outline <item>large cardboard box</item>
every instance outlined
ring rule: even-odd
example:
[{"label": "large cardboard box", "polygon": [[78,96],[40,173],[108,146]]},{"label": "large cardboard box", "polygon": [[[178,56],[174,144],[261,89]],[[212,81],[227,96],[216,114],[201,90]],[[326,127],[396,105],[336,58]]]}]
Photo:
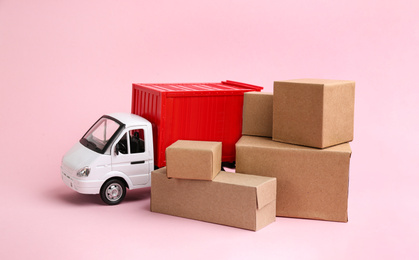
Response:
[{"label": "large cardboard box", "polygon": [[221,172],[217,175],[213,181],[189,180],[167,178],[166,173],[166,168],[161,168],[151,173],[151,211],[198,220],[231,226],[256,231],[275,221],[276,178],[272,178],[242,174],[235,173]]},{"label": "large cardboard box", "polygon": [[353,141],[355,81],[315,79],[297,79],[299,80],[279,81],[274,82],[273,121],[273,140],[283,142],[321,148],[327,147],[342,143]]},{"label": "large cardboard box", "polygon": [[167,175],[169,177],[184,179],[211,180],[221,171],[222,142],[192,141],[178,140],[166,149]]},{"label": "large cardboard box", "polygon": [[273,94],[265,92],[248,92],[244,93],[243,116],[243,121],[242,134],[245,135],[263,136],[268,137],[272,137],[272,133],[273,109]]},{"label": "large cardboard box", "polygon": [[236,145],[236,170],[242,173],[273,177],[277,178],[276,216],[303,218],[347,222],[348,218],[347,211],[349,175],[349,169],[351,153],[351,146],[347,143],[324,149],[319,149],[276,142],[268,138],[248,136],[243,136]]}]

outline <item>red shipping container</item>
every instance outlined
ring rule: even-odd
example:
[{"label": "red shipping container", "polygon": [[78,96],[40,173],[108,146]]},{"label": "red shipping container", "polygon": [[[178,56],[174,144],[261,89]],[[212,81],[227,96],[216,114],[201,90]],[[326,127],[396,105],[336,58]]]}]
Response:
[{"label": "red shipping container", "polygon": [[242,126],[243,98],[244,92],[255,91],[262,91],[262,87],[231,81],[226,81],[219,83],[186,83],[164,84],[148,84],[134,83],[132,94],[132,113],[143,117],[151,122],[153,128],[154,156],[155,166],[162,167],[166,166],[165,149],[177,140],[222,141],[222,162],[235,162],[235,143],[241,138]]}]

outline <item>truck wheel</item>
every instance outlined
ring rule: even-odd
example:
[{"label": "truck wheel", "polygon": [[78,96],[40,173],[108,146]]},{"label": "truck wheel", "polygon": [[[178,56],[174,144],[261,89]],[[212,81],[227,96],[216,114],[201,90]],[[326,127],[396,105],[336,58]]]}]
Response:
[{"label": "truck wheel", "polygon": [[234,162],[222,162],[221,170],[224,171],[225,169],[223,168],[227,167],[225,168],[235,169],[236,167],[236,163]]},{"label": "truck wheel", "polygon": [[124,198],[126,194],[126,188],[124,182],[118,179],[111,179],[107,181],[106,181],[102,187],[100,192],[101,198],[106,204],[111,205],[116,205],[120,203]]}]

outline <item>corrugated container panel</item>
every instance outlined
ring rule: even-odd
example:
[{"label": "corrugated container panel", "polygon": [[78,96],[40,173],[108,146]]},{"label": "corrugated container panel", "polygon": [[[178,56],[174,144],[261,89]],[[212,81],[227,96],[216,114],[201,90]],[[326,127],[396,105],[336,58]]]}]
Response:
[{"label": "corrugated container panel", "polygon": [[243,93],[250,91],[259,91],[263,88],[261,87],[230,81],[218,83],[186,83],[164,84],[133,84],[132,105],[132,113],[143,117],[151,122],[153,129],[153,134],[155,161],[155,165],[162,167],[166,165],[165,156],[165,149],[174,142],[178,140],[220,141],[223,143],[222,150],[223,161],[230,162],[235,161],[235,144],[241,136],[242,124]]}]

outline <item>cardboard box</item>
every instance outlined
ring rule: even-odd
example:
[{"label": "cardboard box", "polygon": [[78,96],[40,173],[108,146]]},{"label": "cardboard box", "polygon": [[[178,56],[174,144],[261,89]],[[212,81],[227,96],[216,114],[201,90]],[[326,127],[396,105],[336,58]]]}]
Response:
[{"label": "cardboard box", "polygon": [[190,141],[178,140],[166,149],[167,175],[169,177],[184,179],[211,180],[221,171],[222,142],[195,141]]},{"label": "cardboard box", "polygon": [[256,231],[275,221],[276,178],[272,178],[242,174],[235,173],[221,172],[217,175],[213,181],[170,179],[166,177],[166,168],[161,168],[151,173],[151,211],[182,217],[225,225]]},{"label": "cardboard box", "polygon": [[355,81],[312,79],[297,79],[299,80],[279,81],[274,82],[273,121],[273,140],[283,142],[321,148],[327,147],[342,143],[353,141]]},{"label": "cardboard box", "polygon": [[248,92],[244,93],[243,116],[243,120],[242,135],[248,135],[261,136],[272,137],[272,133],[273,107],[273,94],[264,92]]},{"label": "cardboard box", "polygon": [[348,218],[347,212],[349,171],[351,149],[348,143],[343,144],[324,149],[319,149],[276,142],[268,138],[248,136],[243,136],[236,145],[236,170],[242,173],[273,177],[277,178],[276,216],[303,218],[347,222]]}]

